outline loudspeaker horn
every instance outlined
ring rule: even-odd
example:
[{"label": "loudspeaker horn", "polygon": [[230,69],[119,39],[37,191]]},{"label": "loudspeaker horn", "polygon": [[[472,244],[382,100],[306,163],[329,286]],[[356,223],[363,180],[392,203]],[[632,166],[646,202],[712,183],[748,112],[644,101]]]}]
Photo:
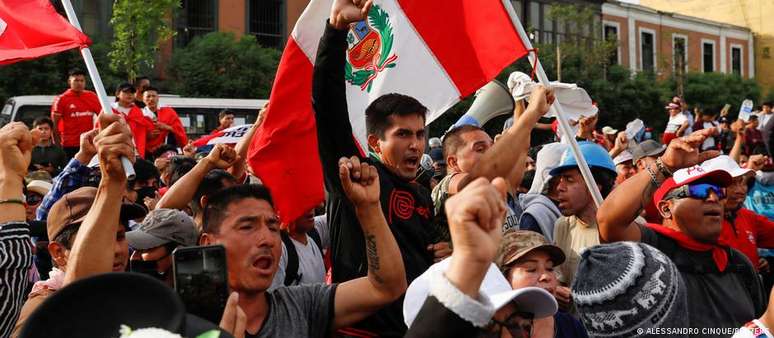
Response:
[{"label": "loudspeaker horn", "polygon": [[475,100],[469,109],[450,129],[465,125],[473,125],[481,127],[487,122],[497,116],[505,114],[511,114],[514,109],[515,103],[513,98],[505,85],[496,80],[492,80],[483,87],[477,91]]}]

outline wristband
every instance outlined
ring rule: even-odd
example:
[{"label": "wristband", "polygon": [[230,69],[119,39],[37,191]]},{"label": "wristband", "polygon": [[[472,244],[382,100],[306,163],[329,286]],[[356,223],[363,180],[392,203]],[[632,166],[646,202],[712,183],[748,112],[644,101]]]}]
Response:
[{"label": "wristband", "polygon": [[656,165],[660,173],[666,178],[670,178],[673,174],[663,163],[663,162],[660,157],[656,159]]},{"label": "wristband", "polygon": [[19,204],[25,206],[26,206],[26,198],[13,198],[9,199],[4,199],[0,200],[0,204]]}]

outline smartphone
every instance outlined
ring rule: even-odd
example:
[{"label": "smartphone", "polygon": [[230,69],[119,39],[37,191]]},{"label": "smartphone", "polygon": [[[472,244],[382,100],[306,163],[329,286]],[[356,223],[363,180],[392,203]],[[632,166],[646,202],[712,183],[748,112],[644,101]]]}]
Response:
[{"label": "smartphone", "polygon": [[217,325],[220,321],[229,295],[227,275],[226,257],[225,248],[221,245],[207,246],[181,247],[173,250],[173,260],[174,288],[184,302],[187,312],[208,320]]}]

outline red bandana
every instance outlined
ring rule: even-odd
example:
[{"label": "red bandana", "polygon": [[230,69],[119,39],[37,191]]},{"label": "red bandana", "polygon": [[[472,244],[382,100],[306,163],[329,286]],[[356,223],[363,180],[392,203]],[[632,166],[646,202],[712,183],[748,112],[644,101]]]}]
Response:
[{"label": "red bandana", "polygon": [[681,232],[664,226],[659,224],[648,223],[647,226],[652,230],[660,234],[670,238],[676,241],[678,245],[686,249],[690,250],[703,252],[712,250],[712,256],[715,263],[720,272],[724,271],[728,264],[728,253],[726,249],[729,246],[719,238],[717,244],[713,245],[699,242]]}]

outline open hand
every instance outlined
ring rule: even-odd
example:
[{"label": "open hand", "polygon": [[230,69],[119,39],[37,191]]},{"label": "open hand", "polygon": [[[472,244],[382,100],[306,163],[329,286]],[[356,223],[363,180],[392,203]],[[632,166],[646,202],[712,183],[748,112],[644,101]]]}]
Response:
[{"label": "open hand", "polygon": [[360,161],[358,157],[354,156],[350,158],[342,157],[339,161],[339,176],[345,193],[349,199],[356,207],[371,204],[378,204],[380,200],[380,189],[378,173],[376,167]]},{"label": "open hand", "polygon": [[373,0],[335,0],[332,6],[329,22],[333,27],[339,30],[343,30],[348,28],[349,24],[364,20],[367,16],[372,4]]}]

